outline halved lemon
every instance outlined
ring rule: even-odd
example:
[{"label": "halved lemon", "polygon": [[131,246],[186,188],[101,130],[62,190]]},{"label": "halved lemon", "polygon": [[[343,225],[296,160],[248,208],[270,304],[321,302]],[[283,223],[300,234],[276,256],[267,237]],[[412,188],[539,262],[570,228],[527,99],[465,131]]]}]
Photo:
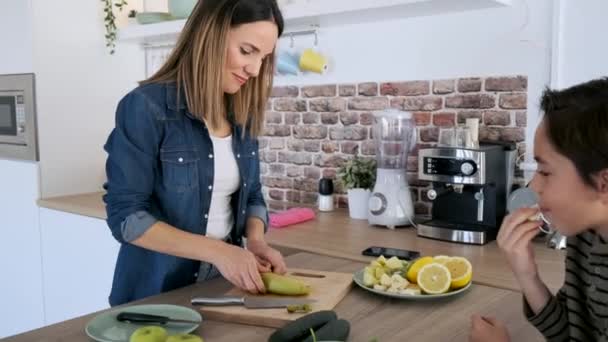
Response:
[{"label": "halved lemon", "polygon": [[438,255],[433,257],[434,261],[441,264],[445,264],[449,259],[450,261],[450,257],[445,255]]},{"label": "halved lemon", "polygon": [[461,257],[452,257],[444,264],[450,272],[452,278],[451,287],[453,289],[457,289],[461,288],[465,286],[471,281],[472,275],[472,266],[469,261],[465,258]]},{"label": "halved lemon", "polygon": [[406,276],[407,280],[411,283],[416,283],[419,270],[424,266],[433,262],[433,257],[429,256],[419,258],[413,261],[410,265],[407,271]]},{"label": "halved lemon", "polygon": [[450,272],[446,266],[438,263],[431,263],[422,267],[418,272],[417,281],[418,285],[425,294],[441,294],[449,291],[452,281]]}]

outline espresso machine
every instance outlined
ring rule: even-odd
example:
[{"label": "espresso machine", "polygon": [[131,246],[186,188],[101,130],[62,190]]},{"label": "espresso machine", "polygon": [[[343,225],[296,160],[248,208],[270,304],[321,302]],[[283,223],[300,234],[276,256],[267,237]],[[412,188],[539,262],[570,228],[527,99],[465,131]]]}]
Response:
[{"label": "espresso machine", "polygon": [[482,245],[495,239],[506,212],[506,201],[513,182],[513,168],[516,152],[515,144],[485,144],[481,143],[478,148],[450,147],[436,147],[419,150],[418,179],[432,182],[432,188],[426,191],[427,198],[432,201],[431,219],[418,224],[417,234],[422,237],[468,244]]}]

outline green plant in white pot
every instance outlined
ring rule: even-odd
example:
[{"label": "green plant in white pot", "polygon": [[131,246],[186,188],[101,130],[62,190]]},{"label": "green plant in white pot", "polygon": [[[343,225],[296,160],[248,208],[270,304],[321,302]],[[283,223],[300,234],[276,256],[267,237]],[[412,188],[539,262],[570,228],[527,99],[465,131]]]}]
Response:
[{"label": "green plant in white pot", "polygon": [[339,179],[347,190],[348,196],[349,217],[356,219],[367,219],[368,215],[368,203],[371,190],[375,184],[376,170],[376,161],[373,159],[366,159],[356,156],[348,161],[339,169],[338,174]]}]

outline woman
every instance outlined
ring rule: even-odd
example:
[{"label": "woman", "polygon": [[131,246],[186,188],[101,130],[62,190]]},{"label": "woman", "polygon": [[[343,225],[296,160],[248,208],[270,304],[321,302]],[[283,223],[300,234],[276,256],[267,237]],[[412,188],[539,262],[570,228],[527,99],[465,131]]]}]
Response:
[{"label": "woman", "polygon": [[[535,157],[538,163],[538,170],[531,183],[531,187],[538,193],[540,210],[547,216],[557,231],[568,237],[565,284],[554,297],[540,278],[530,241],[538,234],[540,222],[529,218],[538,215],[538,209],[521,209],[506,217],[496,240],[507,259],[524,295],[524,311],[528,319],[543,335],[548,341],[607,341],[608,315],[608,220],[608,79],[598,79],[560,91],[545,91],[541,106],[545,116],[536,132],[534,148]],[[484,319],[475,314],[472,319],[471,341],[509,341],[509,336],[503,324],[492,318]]]},{"label": "woman", "polygon": [[[116,124],[105,146],[108,156],[106,167],[107,177],[105,200],[109,226],[113,235],[121,244],[116,266],[110,300],[112,306],[128,302],[215,277],[219,273],[236,286],[253,293],[266,291],[259,272],[285,273],[286,266],[280,253],[267,245],[264,240],[268,217],[259,179],[258,143],[256,137],[261,131],[267,98],[272,86],[275,45],[283,30],[283,19],[275,0],[205,0],[199,2],[188,20],[173,52],[160,70],[123,98],[117,107]],[[245,236],[247,249],[242,248]]]}]

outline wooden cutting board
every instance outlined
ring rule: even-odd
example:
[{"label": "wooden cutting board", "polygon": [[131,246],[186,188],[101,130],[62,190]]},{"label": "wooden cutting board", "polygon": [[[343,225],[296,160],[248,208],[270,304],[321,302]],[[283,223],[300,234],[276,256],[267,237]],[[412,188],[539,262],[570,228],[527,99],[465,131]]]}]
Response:
[{"label": "wooden cutting board", "polygon": [[[343,273],[329,272],[305,269],[289,269],[286,275],[297,278],[306,282],[311,285],[311,292],[306,296],[299,296],[293,298],[307,298],[316,300],[312,305],[312,312],[327,310],[332,310],[345,296],[351,288],[353,275],[349,273]],[[303,313],[288,313],[286,308],[274,309],[250,309],[240,306],[201,306],[200,309],[203,315],[203,319],[206,319],[277,328],[306,314]],[[248,293],[235,288],[224,294],[227,296],[244,296]],[[317,277],[306,277],[293,275],[293,273],[301,273],[325,276],[321,278]],[[278,297],[285,298],[276,295],[263,295],[259,297]]]}]

